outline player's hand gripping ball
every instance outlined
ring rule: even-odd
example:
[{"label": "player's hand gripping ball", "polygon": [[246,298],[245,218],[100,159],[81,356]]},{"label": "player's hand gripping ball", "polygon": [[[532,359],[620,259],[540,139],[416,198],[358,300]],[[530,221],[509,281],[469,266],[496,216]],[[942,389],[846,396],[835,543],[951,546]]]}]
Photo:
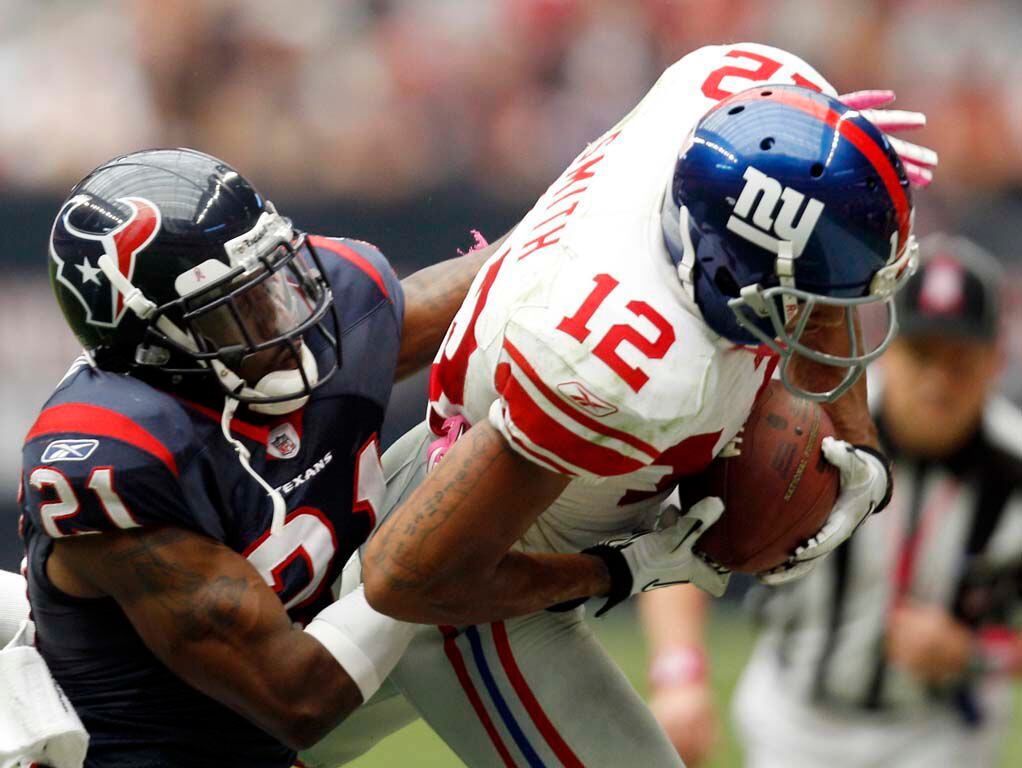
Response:
[{"label": "player's hand gripping ball", "polygon": [[796,549],[816,534],[827,521],[839,492],[839,472],[820,451],[823,438],[835,432],[830,420],[818,404],[794,397],[777,381],[771,381],[756,403],[739,436],[699,475],[681,479],[679,489],[684,508],[707,496],[721,497],[725,509],[719,520],[699,538],[696,548],[724,567],[740,572],[757,573],[770,570],[785,563]]}]

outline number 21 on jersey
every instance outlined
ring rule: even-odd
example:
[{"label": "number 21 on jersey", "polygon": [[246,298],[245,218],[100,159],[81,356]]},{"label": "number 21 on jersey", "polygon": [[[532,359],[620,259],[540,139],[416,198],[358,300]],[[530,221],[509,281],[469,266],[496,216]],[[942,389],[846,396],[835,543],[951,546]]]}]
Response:
[{"label": "number 21 on jersey", "polygon": [[[656,331],[655,335],[645,335],[630,324],[622,323],[613,324],[592,348],[592,354],[604,363],[636,392],[640,391],[649,379],[648,374],[639,366],[630,365],[618,352],[622,345],[632,348],[651,360],[662,359],[676,340],[675,331],[667,320],[644,300],[630,300],[624,305],[626,310],[637,318],[644,318]],[[562,319],[556,328],[581,343],[586,342],[592,332],[589,324],[604,303],[618,288],[619,282],[609,274],[601,273],[592,278],[596,284],[575,313]]]},{"label": "number 21 on jersey", "polygon": [[[313,600],[327,584],[324,579],[329,572],[339,545],[333,524],[324,512],[314,507],[302,506],[290,513],[281,531],[273,535],[268,531],[248,547],[244,554],[271,588],[279,595],[286,609],[290,610]],[[364,514],[368,516],[370,528],[375,527],[378,510],[382,509],[385,490],[385,480],[381,463],[378,438],[375,433],[362,447],[356,457],[353,482],[352,514]],[[300,560],[304,562],[304,578],[288,586],[283,578],[287,568]]]}]

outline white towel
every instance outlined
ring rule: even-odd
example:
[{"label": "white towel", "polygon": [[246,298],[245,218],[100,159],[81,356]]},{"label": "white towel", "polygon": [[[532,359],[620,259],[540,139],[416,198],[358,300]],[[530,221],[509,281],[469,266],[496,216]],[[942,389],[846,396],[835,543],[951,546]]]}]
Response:
[{"label": "white towel", "polygon": [[10,643],[0,653],[0,768],[23,768],[35,763],[54,768],[82,768],[88,746],[88,735],[70,703],[51,675],[43,659],[33,645],[34,625],[26,619]]}]

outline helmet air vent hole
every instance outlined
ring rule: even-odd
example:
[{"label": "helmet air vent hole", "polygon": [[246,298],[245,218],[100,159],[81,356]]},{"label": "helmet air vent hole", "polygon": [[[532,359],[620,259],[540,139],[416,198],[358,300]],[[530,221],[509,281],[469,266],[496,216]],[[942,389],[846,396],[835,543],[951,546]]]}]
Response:
[{"label": "helmet air vent hole", "polygon": [[744,106],[740,105],[732,108],[728,111],[728,115],[734,115],[738,114],[744,110]]},{"label": "helmet air vent hole", "polygon": [[762,97],[767,97],[772,95],[772,91],[767,90],[767,91],[760,92]]},{"label": "helmet air vent hole", "polygon": [[823,175],[824,171],[824,166],[820,163],[814,163],[810,169],[810,175],[814,178],[819,178]]},{"label": "helmet air vent hole", "polygon": [[772,137],[767,137],[762,140],[760,144],[760,148],[765,151],[771,149],[775,143],[775,139]]}]

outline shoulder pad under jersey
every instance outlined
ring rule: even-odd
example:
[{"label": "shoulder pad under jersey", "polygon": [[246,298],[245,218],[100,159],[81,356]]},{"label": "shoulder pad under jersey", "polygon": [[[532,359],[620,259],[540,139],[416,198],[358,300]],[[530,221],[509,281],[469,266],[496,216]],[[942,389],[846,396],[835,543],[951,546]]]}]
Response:
[{"label": "shoulder pad under jersey", "polygon": [[178,525],[218,536],[219,522],[201,491],[184,492],[193,479],[185,477],[187,466],[201,449],[184,409],[175,399],[133,378],[87,368],[80,371],[47,403],[26,437],[23,449],[22,497],[24,512],[37,528],[53,538],[152,525]]},{"label": "shoulder pad under jersey", "polygon": [[333,238],[310,234],[307,241],[317,250],[342,315],[342,325],[346,325],[373,310],[383,299],[391,304],[399,321],[403,318],[404,298],[401,284],[389,262],[378,248],[367,242],[346,238]]}]

